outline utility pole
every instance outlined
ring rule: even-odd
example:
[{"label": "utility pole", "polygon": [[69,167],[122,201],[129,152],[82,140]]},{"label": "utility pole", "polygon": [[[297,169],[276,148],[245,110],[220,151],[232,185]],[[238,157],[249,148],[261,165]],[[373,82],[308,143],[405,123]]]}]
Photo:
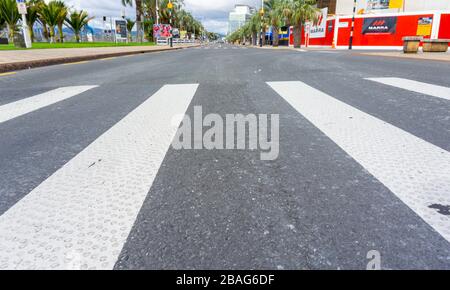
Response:
[{"label": "utility pole", "polygon": [[169,0],[167,7],[169,10],[169,23],[171,28],[170,29],[170,36],[169,41],[171,49],[173,46],[173,32],[172,21],[172,17],[173,3]]},{"label": "utility pole", "polygon": [[354,32],[355,20],[357,5],[357,0],[354,0],[353,13],[351,28],[349,44],[349,50],[352,50],[353,46],[353,40]]},{"label": "utility pole", "polygon": [[261,18],[260,37],[260,47],[264,46],[263,45],[263,28],[264,22],[263,20],[265,11],[264,13],[264,0],[261,0],[261,9],[260,14]]}]

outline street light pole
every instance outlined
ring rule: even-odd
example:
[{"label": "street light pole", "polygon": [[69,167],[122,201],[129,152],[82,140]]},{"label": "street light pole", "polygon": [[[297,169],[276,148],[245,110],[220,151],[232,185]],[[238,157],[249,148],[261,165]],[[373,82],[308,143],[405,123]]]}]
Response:
[{"label": "street light pole", "polygon": [[353,13],[351,29],[350,35],[349,46],[349,50],[352,50],[353,46],[353,38],[354,32],[355,20],[357,5],[357,0],[354,0]]},{"label": "street light pole", "polygon": [[264,10],[264,0],[261,0],[261,9],[260,14],[261,18],[260,37],[260,47],[264,46],[263,45],[263,26],[264,22],[263,24]]},{"label": "street light pole", "polygon": [[156,0],[156,5],[155,3],[156,7],[156,24],[159,25],[159,2],[160,1]]},{"label": "street light pole", "polygon": [[169,0],[168,6],[169,12],[170,35],[169,41],[171,49],[173,46],[173,35],[172,18],[172,13],[173,5],[171,1],[172,0]]}]

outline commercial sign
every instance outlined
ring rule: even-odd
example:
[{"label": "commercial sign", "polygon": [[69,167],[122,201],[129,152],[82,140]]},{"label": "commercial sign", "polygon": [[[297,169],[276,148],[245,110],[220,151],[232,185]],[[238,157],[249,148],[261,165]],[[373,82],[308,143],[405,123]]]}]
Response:
[{"label": "commercial sign", "polygon": [[420,17],[418,20],[417,34],[415,35],[420,36],[431,36],[433,18],[431,17]]},{"label": "commercial sign", "polygon": [[[317,25],[309,25],[309,34],[309,38],[324,38],[326,35],[326,27],[328,11],[328,8],[323,8],[320,13]],[[305,31],[308,31],[306,28]]]},{"label": "commercial sign", "polygon": [[362,33],[365,34],[395,34],[396,30],[397,22],[397,17],[393,16],[394,17],[385,17],[365,18],[364,21]]},{"label": "commercial sign", "polygon": [[115,20],[115,24],[116,38],[118,40],[127,40],[128,33],[127,28],[127,24],[126,20]]},{"label": "commercial sign", "polygon": [[26,15],[27,13],[27,9],[25,0],[16,0],[17,5],[19,14]]},{"label": "commercial sign", "polygon": [[338,25],[339,28],[348,28],[349,26],[349,22],[339,22]]},{"label": "commercial sign", "polygon": [[172,34],[173,38],[180,38],[180,30],[177,28],[172,28]]},{"label": "commercial sign", "polygon": [[372,10],[391,9],[399,9],[403,7],[403,0],[368,0],[367,3],[367,9],[368,11]]},{"label": "commercial sign", "polygon": [[153,35],[155,39],[166,38],[168,38],[172,36],[171,32],[172,28],[171,25],[167,24],[154,24],[153,27]]},{"label": "commercial sign", "polygon": [[289,30],[287,26],[285,26],[280,28],[279,29],[279,39],[282,40],[287,40],[285,41],[289,40]]}]

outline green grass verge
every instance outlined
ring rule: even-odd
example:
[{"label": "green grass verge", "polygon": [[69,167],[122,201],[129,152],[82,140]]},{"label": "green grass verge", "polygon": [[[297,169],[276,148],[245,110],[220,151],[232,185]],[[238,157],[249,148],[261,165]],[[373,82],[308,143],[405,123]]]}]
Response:
[{"label": "green grass verge", "polygon": [[[32,49],[48,49],[71,48],[81,48],[104,47],[114,47],[135,46],[151,46],[156,45],[152,42],[148,43],[117,43],[119,44],[108,42],[98,42],[88,43],[90,42],[82,43],[77,43],[68,42],[64,43],[52,43],[54,44],[46,43],[33,43]],[[22,48],[16,48],[12,43],[7,45],[0,45],[0,50],[25,50]]]}]

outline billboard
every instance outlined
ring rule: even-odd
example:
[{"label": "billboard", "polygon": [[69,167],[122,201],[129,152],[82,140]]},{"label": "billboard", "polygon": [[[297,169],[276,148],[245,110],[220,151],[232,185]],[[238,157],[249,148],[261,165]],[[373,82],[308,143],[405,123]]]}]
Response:
[{"label": "billboard", "polygon": [[171,25],[167,24],[154,24],[153,27],[153,35],[155,39],[164,38],[168,38],[172,36],[171,32],[172,28]]},{"label": "billboard", "polygon": [[180,30],[177,28],[172,28],[172,34],[173,38],[180,38]]},{"label": "billboard", "polygon": [[368,0],[367,3],[367,9],[368,11],[372,10],[391,9],[398,9],[403,7],[403,0]]},{"label": "billboard", "polygon": [[116,38],[118,40],[127,40],[128,33],[127,28],[127,24],[126,20],[115,20],[115,24]]},{"label": "billboard", "polygon": [[362,32],[362,34],[395,34],[396,30],[397,22],[397,17],[393,16],[389,17],[385,17],[365,18],[364,20]]},{"label": "billboard", "polygon": [[432,29],[433,17],[421,17],[418,19],[417,36],[430,36],[431,34]]},{"label": "billboard", "polygon": [[323,8],[320,13],[317,25],[309,25],[309,38],[324,38],[326,35],[326,26],[327,22],[328,8]]}]

